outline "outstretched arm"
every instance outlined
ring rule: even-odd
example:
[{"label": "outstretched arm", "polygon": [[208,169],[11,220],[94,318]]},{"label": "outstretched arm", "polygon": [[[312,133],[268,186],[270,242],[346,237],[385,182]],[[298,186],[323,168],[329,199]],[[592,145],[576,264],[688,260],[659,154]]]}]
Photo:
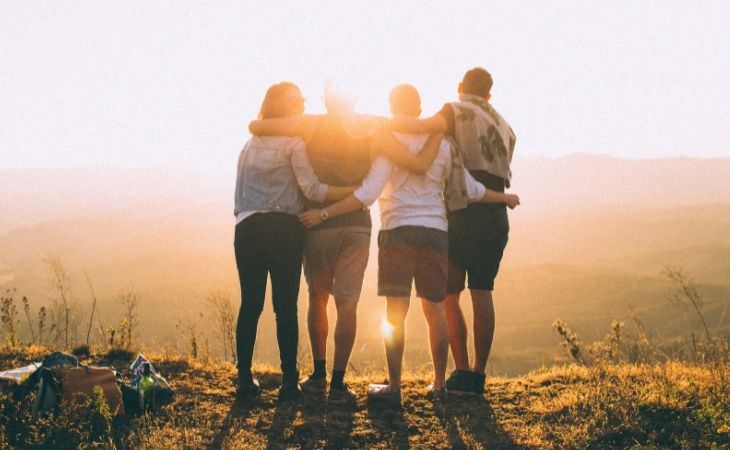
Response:
[{"label": "outstretched arm", "polygon": [[301,115],[288,117],[263,119],[254,120],[249,123],[249,130],[253,135],[276,136],[298,136],[303,138],[308,142],[314,133],[322,116],[310,115]]},{"label": "outstretched arm", "polygon": [[440,144],[443,139],[443,134],[439,133],[430,135],[424,146],[418,154],[414,154],[405,146],[396,139],[390,131],[384,130],[379,130],[374,135],[370,142],[371,148],[371,153],[378,153],[385,156],[394,163],[407,170],[417,174],[424,174],[430,167],[438,152]]}]

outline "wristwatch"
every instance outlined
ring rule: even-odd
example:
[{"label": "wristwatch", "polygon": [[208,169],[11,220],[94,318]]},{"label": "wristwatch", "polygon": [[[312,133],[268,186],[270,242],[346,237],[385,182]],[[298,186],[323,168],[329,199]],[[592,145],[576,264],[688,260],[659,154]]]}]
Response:
[{"label": "wristwatch", "polygon": [[329,218],[329,214],[326,209],[320,209],[320,218],[323,222],[327,220]]}]

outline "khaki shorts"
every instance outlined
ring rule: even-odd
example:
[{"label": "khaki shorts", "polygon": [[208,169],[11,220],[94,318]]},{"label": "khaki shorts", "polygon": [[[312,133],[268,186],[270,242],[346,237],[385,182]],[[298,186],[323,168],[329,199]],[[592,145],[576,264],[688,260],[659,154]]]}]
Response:
[{"label": "khaki shorts", "polygon": [[370,228],[361,226],[348,226],[307,231],[305,240],[304,255],[304,270],[311,296],[328,293],[333,295],[336,301],[343,301],[354,302],[358,301],[362,289],[363,279],[369,256]]}]

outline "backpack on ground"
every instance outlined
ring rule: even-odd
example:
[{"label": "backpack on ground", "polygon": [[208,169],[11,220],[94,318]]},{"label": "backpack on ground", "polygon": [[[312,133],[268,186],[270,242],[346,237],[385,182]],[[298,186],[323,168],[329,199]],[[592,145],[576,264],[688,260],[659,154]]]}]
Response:
[{"label": "backpack on ground", "polygon": [[121,391],[117,382],[116,372],[112,368],[90,366],[68,367],[61,366],[48,368],[44,367],[39,370],[38,394],[33,407],[33,417],[37,418],[40,413],[56,410],[62,405],[73,401],[77,394],[82,394],[92,397],[96,386],[100,387],[113,415],[124,414],[124,408]]}]

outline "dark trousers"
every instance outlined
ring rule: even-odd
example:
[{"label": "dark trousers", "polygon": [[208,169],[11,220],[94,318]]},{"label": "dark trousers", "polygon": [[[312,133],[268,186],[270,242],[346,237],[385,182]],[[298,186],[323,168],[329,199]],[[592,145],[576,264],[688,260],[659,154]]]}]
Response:
[{"label": "dark trousers", "polygon": [[267,274],[271,277],[273,304],[276,320],[276,330],[281,362],[281,368],[285,378],[297,378],[298,319],[297,314],[297,301],[299,290],[304,240],[304,230],[295,215],[276,213],[257,213],[238,224],[235,230],[234,248],[242,296],[236,332],[239,375],[249,377],[251,367],[258,322],[264,304],[267,279]]}]

